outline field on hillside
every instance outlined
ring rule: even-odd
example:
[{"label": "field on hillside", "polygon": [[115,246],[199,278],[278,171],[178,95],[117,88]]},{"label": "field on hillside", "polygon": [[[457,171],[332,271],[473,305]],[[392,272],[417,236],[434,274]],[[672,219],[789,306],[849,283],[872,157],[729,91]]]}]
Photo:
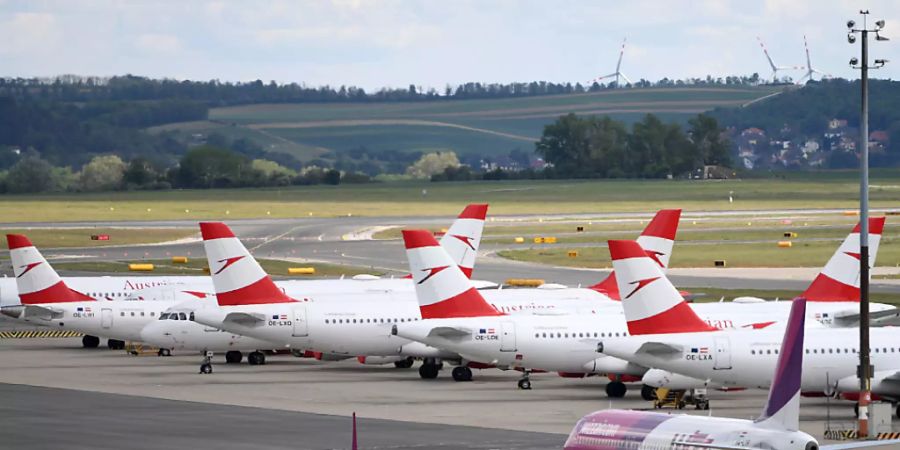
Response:
[{"label": "field on hillside", "polygon": [[505,154],[516,148],[530,151],[546,124],[567,113],[606,115],[631,123],[650,113],[658,114],[665,120],[683,122],[692,115],[720,106],[738,106],[778,91],[780,87],[726,87],[645,88],[611,90],[594,93],[499,99],[451,100],[412,102],[272,104],[259,104],[211,109],[209,121],[167,125],[150,130],[173,130],[188,134],[217,132],[233,137],[244,137],[254,140],[268,150],[289,153],[303,161],[319,157],[329,151],[338,152],[363,147],[375,150],[421,151],[452,150],[460,154],[494,155]]},{"label": "field on hillside", "polygon": [[[0,222],[155,220],[183,219],[292,218],[315,216],[409,216],[456,215],[467,202],[486,202],[491,204],[490,215],[638,212],[650,214],[659,208],[682,208],[689,211],[760,210],[791,208],[836,208],[852,210],[858,207],[858,186],[852,176],[821,175],[822,181],[773,179],[708,181],[670,180],[587,180],[442,183],[408,182],[256,189],[146,191],[86,194],[6,195],[0,205]],[[897,171],[879,171],[872,174],[871,200],[872,208],[900,208],[900,188]],[[728,203],[729,192],[733,194],[734,202]]]}]

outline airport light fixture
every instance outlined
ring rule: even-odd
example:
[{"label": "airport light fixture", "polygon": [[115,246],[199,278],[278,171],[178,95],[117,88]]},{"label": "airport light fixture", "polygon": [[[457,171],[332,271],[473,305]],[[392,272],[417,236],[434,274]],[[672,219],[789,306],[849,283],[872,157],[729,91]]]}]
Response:
[{"label": "airport light fixture", "polygon": [[859,355],[860,361],[857,371],[860,382],[858,425],[858,437],[863,438],[868,437],[868,406],[871,400],[871,377],[874,370],[870,361],[869,326],[869,247],[868,240],[869,234],[868,211],[869,195],[868,140],[868,70],[882,67],[888,60],[876,59],[873,66],[869,66],[868,51],[868,34],[874,32],[876,41],[887,41],[889,38],[879,35],[885,24],[884,20],[875,21],[875,28],[868,28],[867,23],[868,10],[861,10],[863,27],[857,28],[854,20],[847,21],[848,41],[851,45],[856,42],[856,35],[860,35],[861,49],[861,58],[854,57],[849,61],[852,68],[861,70],[860,168],[861,175],[860,184],[860,307],[860,340]]}]

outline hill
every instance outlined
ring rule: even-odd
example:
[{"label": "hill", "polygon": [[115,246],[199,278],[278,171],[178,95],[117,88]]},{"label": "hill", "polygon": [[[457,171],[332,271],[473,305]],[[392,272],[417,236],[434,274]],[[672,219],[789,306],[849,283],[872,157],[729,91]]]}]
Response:
[{"label": "hill", "polygon": [[572,112],[583,115],[607,115],[630,124],[648,113],[655,113],[665,120],[682,122],[692,115],[713,109],[740,106],[780,91],[782,87],[764,86],[754,87],[699,86],[635,88],[586,93],[498,99],[438,100],[411,102],[394,102],[258,104],[211,108],[208,121],[178,123],[152,128],[152,131],[177,131],[182,137],[218,133],[234,138],[248,138],[270,151],[290,154],[304,162],[319,158],[333,161],[340,159],[377,159],[386,152],[409,154],[439,150],[454,150],[466,163],[477,163],[480,158],[503,156],[516,149],[531,154],[544,126],[560,116]]}]

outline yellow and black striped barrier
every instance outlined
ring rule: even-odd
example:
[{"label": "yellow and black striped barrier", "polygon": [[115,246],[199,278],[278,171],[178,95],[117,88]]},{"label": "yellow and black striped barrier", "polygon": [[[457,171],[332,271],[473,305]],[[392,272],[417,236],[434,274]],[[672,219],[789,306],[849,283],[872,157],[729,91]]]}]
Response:
[{"label": "yellow and black striped barrier", "polygon": [[75,331],[65,330],[34,330],[32,331],[12,331],[0,332],[0,339],[15,339],[38,338],[61,338],[80,337],[84,334]]},{"label": "yellow and black striped barrier", "polygon": [[[858,435],[858,430],[854,429],[834,429],[825,431],[825,438],[833,440],[850,440],[857,439]],[[883,432],[877,434],[873,439],[880,440],[885,440],[900,439],[900,432]]]},{"label": "yellow and black striped barrier", "polygon": [[900,439],[900,432],[885,432],[883,433],[878,433],[876,437],[877,440],[885,440]]}]

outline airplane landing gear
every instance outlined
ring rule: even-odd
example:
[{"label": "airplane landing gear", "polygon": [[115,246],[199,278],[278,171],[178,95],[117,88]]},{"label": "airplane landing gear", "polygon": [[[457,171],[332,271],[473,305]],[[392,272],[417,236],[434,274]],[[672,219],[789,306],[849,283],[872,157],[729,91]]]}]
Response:
[{"label": "airplane landing gear", "polygon": [[517,385],[519,389],[524,390],[531,390],[530,373],[530,371],[526,370],[523,373],[522,377],[518,380]]},{"label": "airplane landing gear", "polygon": [[121,350],[125,348],[125,342],[120,340],[114,339],[108,339],[108,348],[112,350]]},{"label": "airplane landing gear", "polygon": [[433,379],[437,378],[438,374],[442,367],[442,363],[438,363],[432,358],[426,358],[423,362],[419,369],[419,374],[422,379]]},{"label": "airplane landing gear", "polygon": [[212,366],[212,362],[213,352],[204,352],[204,356],[203,361],[200,367],[200,374],[211,374],[213,370]]},{"label": "airplane landing gear", "polygon": [[225,355],[226,362],[230,364],[235,364],[240,363],[243,358],[242,352],[233,350],[231,351],[227,351]]},{"label": "airplane landing gear", "polygon": [[166,357],[171,356],[171,350],[166,348],[160,348],[158,351],[158,356],[161,357]]},{"label": "airplane landing gear", "polygon": [[627,391],[627,386],[623,382],[619,381],[610,381],[606,386],[606,392],[609,398],[620,398],[624,397]]},{"label": "airplane landing gear", "polygon": [[395,367],[401,369],[406,369],[411,368],[414,362],[413,357],[409,357],[403,360],[394,362]]},{"label": "airplane landing gear", "polygon": [[251,365],[263,365],[266,363],[265,359],[265,354],[258,351],[253,351],[248,356],[248,363]]},{"label": "airplane landing gear", "polygon": [[648,401],[653,401],[657,399],[656,388],[647,385],[643,385],[641,391],[641,395],[643,400]]},{"label": "airplane landing gear", "polygon": [[469,367],[463,366],[458,366],[452,369],[452,377],[455,381],[459,382],[472,381],[473,377],[472,371]]},{"label": "airplane landing gear", "polygon": [[82,339],[82,344],[84,348],[96,348],[99,346],[100,340],[97,336],[85,335]]}]

